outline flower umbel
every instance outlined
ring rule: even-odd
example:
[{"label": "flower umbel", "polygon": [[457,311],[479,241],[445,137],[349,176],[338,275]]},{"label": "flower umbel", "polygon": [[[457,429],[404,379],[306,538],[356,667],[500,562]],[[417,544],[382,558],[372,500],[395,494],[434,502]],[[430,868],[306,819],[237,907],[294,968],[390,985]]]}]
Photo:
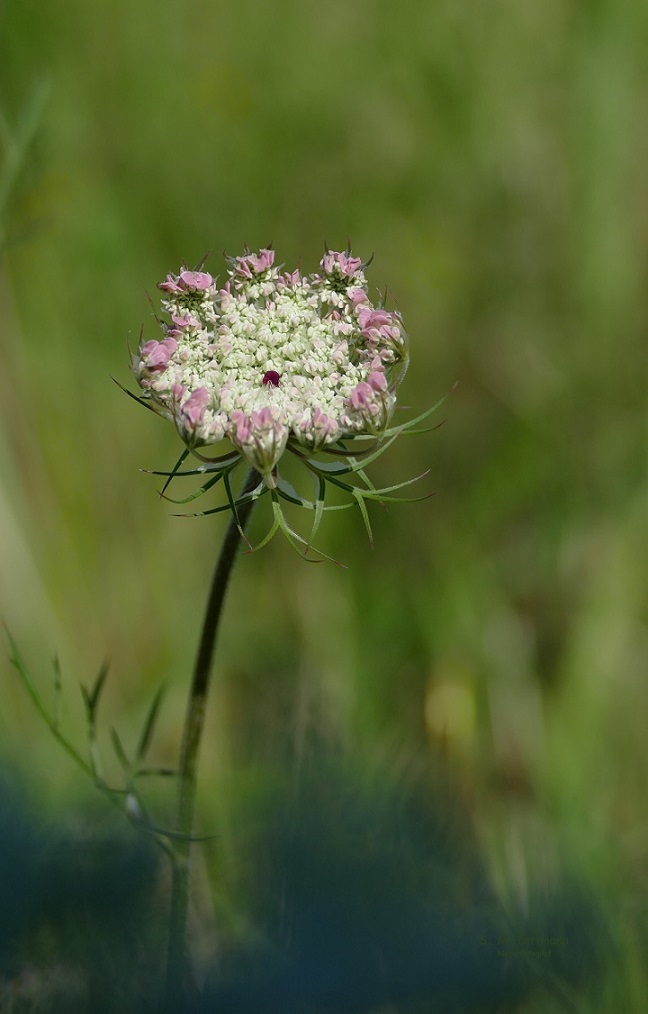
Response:
[{"label": "flower umbel", "polygon": [[[377,491],[362,470],[398,436],[430,413],[403,425],[389,427],[396,403],[396,391],[408,365],[407,341],[400,314],[370,300],[363,262],[349,252],[326,251],[317,273],[283,272],[275,263],[274,250],[268,248],[229,259],[228,279],[221,288],[209,272],[182,268],[178,275],[169,274],[159,287],[165,295],[161,306],[167,316],[161,339],[142,341],[131,365],[142,391],[141,403],[174,422],[186,448],[172,472],[166,474],[168,484],[174,476],[214,473],[199,491],[179,502],[187,502],[223,479],[229,503],[202,514],[231,509],[270,492],[275,520],[262,545],[280,528],[291,542],[310,547],[324,510],[342,509],[324,505],[326,483],[348,491],[359,505],[371,538],[365,500],[390,500],[389,493],[407,483]],[[299,458],[314,477],[316,494],[312,501],[302,498],[282,477],[279,465],[287,451]],[[281,506],[281,499],[315,511],[313,529],[308,542],[288,527]],[[229,474],[244,459],[260,474],[257,488],[243,497],[233,497]],[[215,458],[204,457],[201,448],[227,440],[230,450]],[[178,471],[190,452],[202,463],[191,471]]]}]

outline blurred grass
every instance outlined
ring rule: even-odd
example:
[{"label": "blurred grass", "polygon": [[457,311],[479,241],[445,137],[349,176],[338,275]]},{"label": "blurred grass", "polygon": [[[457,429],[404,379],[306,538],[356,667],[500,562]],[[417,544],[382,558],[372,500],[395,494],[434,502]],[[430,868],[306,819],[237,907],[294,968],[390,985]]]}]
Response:
[{"label": "blurred grass", "polygon": [[[75,690],[108,655],[114,668],[105,700],[111,719],[133,735],[160,680],[173,683],[162,716],[161,761],[174,757],[203,595],[224,521],[172,519],[139,467],[167,467],[178,450],[173,430],[124,399],[109,376],[128,382],[126,339],[156,332],[146,296],[165,273],[212,250],[209,269],[223,273],[221,254],[273,242],[281,260],[314,268],[325,240],[375,258],[370,281],[393,292],[411,336],[413,366],[403,388],[403,403],[422,410],[458,380],[439,432],[402,442],[372,469],[378,483],[399,481],[430,467],[438,496],[421,504],[373,512],[377,548],[370,553],[359,516],[344,513],[328,521],[322,546],[350,568],[306,567],[279,541],[239,565],[222,639],[205,766],[234,786],[316,728],[398,757],[442,752],[462,785],[496,866],[518,870],[519,890],[554,850],[566,852],[609,896],[626,969],[592,1010],[641,1009],[648,985],[635,956],[645,948],[648,826],[645,819],[648,628],[646,429],[648,9],[636,0],[528,3],[400,2],[226,4],[72,1],[64,8],[7,0],[0,7],[0,109],[2,120],[0,455],[0,611],[46,681],[49,655],[61,653],[72,722],[81,725]],[[42,733],[6,665],[0,710],[3,746],[60,794],[72,790],[76,776]]]}]

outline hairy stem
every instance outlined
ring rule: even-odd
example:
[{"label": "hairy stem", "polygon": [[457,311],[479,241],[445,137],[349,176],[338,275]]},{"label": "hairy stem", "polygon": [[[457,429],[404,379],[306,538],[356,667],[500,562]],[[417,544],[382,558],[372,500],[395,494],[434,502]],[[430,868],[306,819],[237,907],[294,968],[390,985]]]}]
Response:
[{"label": "hairy stem", "polygon": [[[191,870],[191,838],[193,827],[196,796],[198,762],[217,633],[229,580],[240,544],[240,528],[244,531],[255,501],[251,500],[238,508],[238,526],[234,515],[231,516],[211,583],[186,711],[179,767],[179,791],[177,821],[178,839],[173,853],[171,906],[170,911],[167,974],[167,998],[169,1010],[180,1011],[190,985],[186,932]],[[259,483],[259,475],[253,468],[246,479],[241,495],[251,493]]]}]

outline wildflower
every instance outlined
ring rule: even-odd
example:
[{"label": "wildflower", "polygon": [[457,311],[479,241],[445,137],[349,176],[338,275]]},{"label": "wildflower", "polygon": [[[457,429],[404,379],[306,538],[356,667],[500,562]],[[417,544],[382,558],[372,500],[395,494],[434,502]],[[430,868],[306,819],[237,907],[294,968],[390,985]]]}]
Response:
[{"label": "wildflower", "polygon": [[[223,479],[228,498],[227,509],[270,492],[275,520],[267,539],[280,527],[291,541],[310,545],[288,527],[279,502],[283,499],[315,511],[314,531],[324,510],[341,508],[323,506],[326,482],[349,491],[359,506],[370,534],[365,499],[390,500],[385,494],[400,486],[376,491],[361,469],[413,423],[389,428],[396,403],[396,391],[408,365],[407,339],[399,312],[371,303],[363,261],[347,252],[326,251],[318,273],[282,272],[270,248],[228,259],[228,280],[221,288],[209,272],[182,267],[177,275],[169,274],[159,286],[164,295],[162,307],[169,320],[162,324],[163,339],[142,341],[131,366],[143,393],[139,401],[173,421],[187,448],[168,479],[180,474],[215,473],[199,493]],[[279,462],[288,451],[300,459],[315,478],[316,498],[306,501],[283,480]],[[243,459],[259,473],[258,487],[242,499],[232,496],[229,475]],[[216,458],[205,458],[201,448],[227,441],[229,450]],[[177,471],[190,452],[203,463],[191,472]],[[346,479],[354,476],[365,484],[359,487]],[[338,458],[337,463],[323,460],[324,454]]]}]

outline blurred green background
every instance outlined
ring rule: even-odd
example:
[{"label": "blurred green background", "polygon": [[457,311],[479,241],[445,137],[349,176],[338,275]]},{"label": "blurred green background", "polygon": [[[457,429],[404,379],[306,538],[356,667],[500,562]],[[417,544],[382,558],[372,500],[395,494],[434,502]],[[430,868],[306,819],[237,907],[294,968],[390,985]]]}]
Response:
[{"label": "blurred green background", "polygon": [[[320,545],[349,567],[307,566],[278,538],[258,555],[241,558],[228,604],[203,760],[203,806],[215,778],[224,800],[248,789],[274,759],[317,736],[383,755],[395,769],[423,756],[444,757],[474,819],[494,875],[521,892],[559,856],[584,871],[605,899],[622,966],[591,1010],[648,1010],[648,982],[640,958],[648,940],[648,750],[648,582],[646,365],[648,198],[648,7],[637,0],[494,0],[490,2],[353,0],[225,3],[73,0],[64,5],[5,0],[0,6],[0,302],[0,610],[44,688],[57,651],[64,670],[67,727],[83,741],[78,684],[111,659],[104,718],[132,742],[158,683],[169,683],[155,750],[159,762],[173,762],[205,590],[225,520],[174,518],[141,468],[169,468],[180,450],[174,429],[125,398],[110,378],[129,384],[127,341],[158,334],[147,297],[167,272],[210,253],[208,269],[224,274],[223,254],[273,243],[280,261],[314,270],[324,243],[375,258],[368,275],[374,289],[387,286],[411,336],[412,363],[400,400],[417,413],[459,384],[440,411],[438,432],[402,440],[370,470],[377,485],[391,484],[430,468],[431,501],[372,512],[376,543],[372,553],[356,512],[329,516]],[[0,663],[0,751],[24,765],[52,799],[74,797],[81,778],[40,727],[8,663]]]}]

